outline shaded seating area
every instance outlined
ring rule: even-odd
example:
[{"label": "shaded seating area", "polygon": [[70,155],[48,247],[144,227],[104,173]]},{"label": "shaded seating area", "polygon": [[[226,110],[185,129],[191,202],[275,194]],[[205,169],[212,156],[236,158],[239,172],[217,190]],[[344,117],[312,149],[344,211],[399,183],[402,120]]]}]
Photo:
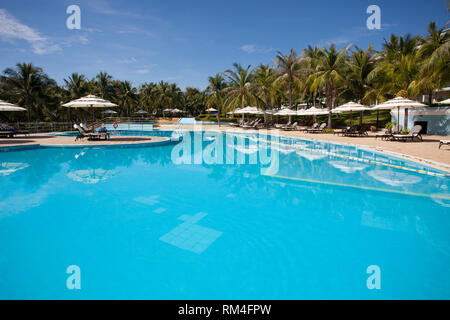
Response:
[{"label": "shaded seating area", "polygon": [[81,125],[75,124],[74,123],[74,128],[78,130],[78,134],[75,140],[76,141],[80,139],[86,138],[89,140],[99,140],[103,139],[106,140],[110,138],[110,133],[106,131],[107,132],[94,132],[96,131],[89,132],[84,129]]},{"label": "shaded seating area", "polygon": [[281,127],[281,129],[287,131],[291,131],[296,130],[298,124],[299,123],[295,122],[292,124],[286,125]]},{"label": "shaded seating area", "polygon": [[247,129],[256,129],[260,123],[261,121],[261,119],[257,119],[255,120],[250,122],[250,123],[242,125],[242,128]]},{"label": "shaded seating area", "polygon": [[239,127],[244,125],[245,121],[241,119],[239,122],[235,123],[229,123],[230,126],[235,127]]},{"label": "shaded seating area", "polygon": [[343,136],[349,136],[354,137],[363,136],[367,136],[368,134],[368,125],[364,125],[358,126],[360,125],[356,126],[352,126],[342,130],[343,131],[339,133]]},{"label": "shaded seating area", "polygon": [[307,133],[320,133],[324,132],[324,130],[327,125],[326,123],[322,123],[319,127],[315,128],[309,129],[306,130]]},{"label": "shaded seating area", "polygon": [[382,129],[382,133],[380,134],[375,135],[375,139],[380,138],[382,139],[380,140],[392,140],[394,134],[400,134],[400,133],[403,129],[404,128],[400,125],[398,126],[396,126],[394,130],[390,130],[386,128]]},{"label": "shaded seating area", "polygon": [[0,137],[7,138],[12,138],[14,137],[14,133],[11,131],[6,131],[0,130]]},{"label": "shaded seating area", "polygon": [[415,125],[410,131],[408,134],[393,134],[391,140],[397,141],[401,141],[405,142],[409,140],[412,142],[416,139],[419,141],[423,141],[423,139],[420,133],[422,129],[423,128],[419,125]]},{"label": "shaded seating area", "polygon": [[316,121],[312,126],[308,128],[309,127],[299,129],[299,131],[304,132],[308,131],[306,130],[316,129],[320,126],[319,125]]},{"label": "shaded seating area", "polygon": [[0,137],[6,137],[11,138],[15,136],[20,134],[25,135],[25,136],[30,134],[31,133],[27,130],[20,130],[20,129],[16,127],[12,127],[5,124],[0,124]]}]

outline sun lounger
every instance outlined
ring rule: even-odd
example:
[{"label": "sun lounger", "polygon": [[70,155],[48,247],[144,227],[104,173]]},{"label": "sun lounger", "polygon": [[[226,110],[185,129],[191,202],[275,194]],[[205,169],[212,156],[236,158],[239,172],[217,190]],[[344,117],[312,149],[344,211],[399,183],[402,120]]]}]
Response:
[{"label": "sun lounger", "polygon": [[247,125],[243,125],[242,128],[247,129],[256,129],[259,124],[261,120],[262,119],[258,119],[254,121],[251,124]]},{"label": "sun lounger", "polygon": [[242,120],[238,121],[240,122],[234,123],[229,123],[230,126],[239,127],[243,125],[244,121]]},{"label": "sun lounger", "polygon": [[319,125],[318,123],[314,123],[311,127],[303,128],[299,129],[299,131],[301,131],[305,132],[309,130],[318,129]]},{"label": "sun lounger", "polygon": [[78,130],[79,133],[75,140],[86,138],[89,140],[99,140],[103,138],[103,139],[107,140],[110,136],[111,135],[107,132],[86,132],[86,130],[82,127],[80,125],[74,124],[74,128]]},{"label": "sun lounger", "polygon": [[1,124],[0,127],[0,131],[12,131],[14,135],[18,135],[21,134],[25,135],[29,135],[31,133],[27,130],[20,130],[18,127],[14,126],[14,127],[3,124]]},{"label": "sun lounger", "polygon": [[313,129],[309,129],[305,132],[310,133],[319,133],[323,132],[327,124],[326,123],[322,123],[318,128]]},{"label": "sun lounger", "polygon": [[86,124],[82,123],[80,123],[80,127],[84,129],[83,130],[87,133],[91,133],[95,131],[94,130],[89,128],[88,127]]},{"label": "sun lounger", "polygon": [[14,132],[12,131],[0,131],[0,137],[5,137],[10,138],[14,137]]},{"label": "sun lounger", "polygon": [[440,149],[442,145],[450,145],[450,140],[440,140],[439,145],[439,149]]},{"label": "sun lounger", "polygon": [[281,129],[282,127],[286,127],[291,125],[291,121],[289,121],[285,124],[279,124],[275,125],[275,127]]},{"label": "sun lounger", "polygon": [[388,140],[392,139],[392,132],[391,132],[387,129],[382,129],[382,134],[379,134],[375,135],[375,139],[380,138],[382,139],[380,140]]},{"label": "sun lounger", "polygon": [[402,141],[404,142],[408,140],[414,141],[415,137],[416,138],[420,141],[423,141],[420,131],[422,130],[422,127],[419,125],[415,125],[410,131],[409,133],[404,135],[400,134],[393,134],[392,136],[394,141]]},{"label": "sun lounger", "polygon": [[282,127],[281,129],[284,130],[288,131],[292,131],[296,129],[298,123],[296,122],[295,122],[291,125]]},{"label": "sun lounger", "polygon": [[367,136],[368,134],[369,125],[365,124],[364,124],[360,126],[359,125],[357,129],[359,137],[360,136]]}]

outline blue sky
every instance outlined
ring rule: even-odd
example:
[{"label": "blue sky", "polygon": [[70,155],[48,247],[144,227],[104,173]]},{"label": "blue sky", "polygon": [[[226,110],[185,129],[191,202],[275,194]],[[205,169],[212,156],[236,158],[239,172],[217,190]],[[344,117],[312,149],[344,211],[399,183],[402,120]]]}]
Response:
[{"label": "blue sky", "polygon": [[[442,27],[449,19],[446,0],[411,1],[405,0],[370,1],[362,0],[324,0],[306,1],[294,0],[272,1],[254,0],[199,1],[195,0],[135,1],[110,1],[2,0],[0,4],[0,70],[13,66],[18,62],[32,62],[60,83],[74,71],[93,78],[99,71],[108,71],[115,79],[130,80],[136,86],[144,82],[164,80],[177,83],[183,88],[190,86],[202,89],[206,86],[208,77],[231,67],[234,62],[255,66],[261,63],[272,63],[277,51],[288,52],[291,47],[299,51],[309,44],[323,46],[333,42],[340,47],[352,43],[364,48],[373,42],[376,49],[380,49],[383,38],[392,34],[425,34],[428,21],[435,21]],[[373,3],[381,8],[381,30],[367,30],[366,25],[367,15],[366,8]],[[66,28],[67,13],[66,8],[74,3],[81,8],[81,30],[70,30]]]}]

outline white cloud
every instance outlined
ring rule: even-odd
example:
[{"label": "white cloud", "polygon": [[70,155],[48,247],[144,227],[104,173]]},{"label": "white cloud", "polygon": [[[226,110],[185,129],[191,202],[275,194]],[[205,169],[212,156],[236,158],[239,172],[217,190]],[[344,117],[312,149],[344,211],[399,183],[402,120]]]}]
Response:
[{"label": "white cloud", "polygon": [[156,23],[163,24],[168,24],[163,18],[149,14],[148,12],[143,13],[139,12],[134,12],[123,10],[113,8],[107,0],[97,0],[95,1],[90,1],[89,6],[96,12],[100,14],[126,17],[134,19],[138,19],[152,21]]},{"label": "white cloud", "polygon": [[139,74],[146,74],[150,72],[150,70],[148,69],[140,69],[136,70],[136,73]]},{"label": "white cloud", "polygon": [[23,40],[27,41],[31,46],[34,53],[39,54],[47,54],[61,51],[60,46],[56,44],[52,44],[49,39],[41,35],[35,30],[28,26],[21,23],[10,14],[4,9],[0,9],[0,39],[3,39],[4,41]]},{"label": "white cloud", "polygon": [[270,48],[258,46],[254,44],[245,44],[240,47],[241,50],[247,53],[268,53],[275,50],[274,48]]},{"label": "white cloud", "polygon": [[252,53],[256,51],[256,46],[252,44],[248,44],[241,46],[240,49],[248,53]]},{"label": "white cloud", "polygon": [[130,64],[138,62],[136,61],[138,60],[134,57],[129,57],[131,58],[128,58],[117,60],[117,63],[124,64]]},{"label": "white cloud", "polygon": [[139,34],[150,37],[154,38],[156,37],[155,34],[145,29],[137,27],[138,26],[127,25],[129,26],[121,26],[116,29],[116,33],[125,35],[132,34]]}]

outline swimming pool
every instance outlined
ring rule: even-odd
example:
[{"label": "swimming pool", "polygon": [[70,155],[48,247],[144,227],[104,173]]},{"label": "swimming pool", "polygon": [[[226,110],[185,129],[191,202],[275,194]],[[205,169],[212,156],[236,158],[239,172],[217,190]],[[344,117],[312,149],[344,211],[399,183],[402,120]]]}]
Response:
[{"label": "swimming pool", "polygon": [[[179,144],[148,148],[41,148],[0,153],[0,299],[348,299],[450,299],[450,204],[449,177],[438,171],[415,163],[354,147],[290,138],[250,134],[207,132],[194,133],[160,131],[159,135],[185,134],[185,138]],[[79,266],[81,273],[81,290],[68,290],[66,268],[71,265]],[[381,289],[367,289],[368,267],[375,265],[381,270]],[[267,155],[268,162],[252,162],[263,154]],[[121,134],[157,134],[153,132],[121,132]],[[232,151],[233,159],[227,164],[227,151]],[[194,141],[201,141],[202,148],[197,148]],[[214,147],[223,147],[223,153],[218,152]]]}]

